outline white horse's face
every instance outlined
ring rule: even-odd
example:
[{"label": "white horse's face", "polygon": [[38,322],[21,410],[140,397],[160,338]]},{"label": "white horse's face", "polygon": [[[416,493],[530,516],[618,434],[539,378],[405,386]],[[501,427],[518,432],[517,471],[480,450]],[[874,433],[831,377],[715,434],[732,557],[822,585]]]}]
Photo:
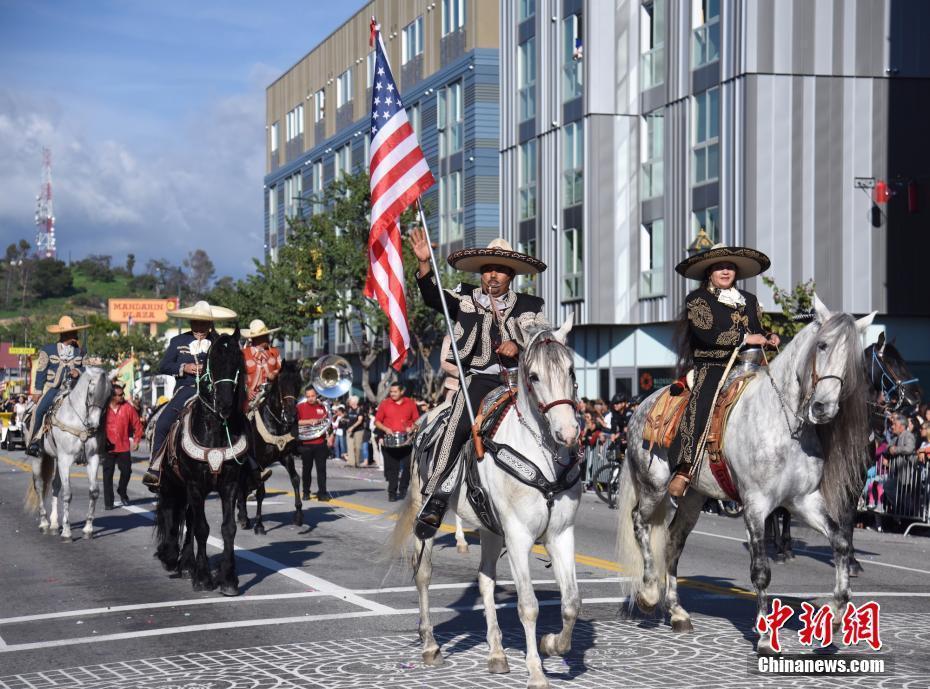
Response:
[{"label": "white horse's face", "polygon": [[531,346],[534,354],[526,358],[526,384],[540,410],[547,419],[553,440],[560,445],[573,446],[578,442],[579,430],[574,404],[576,393],[576,380],[570,351],[566,345],[567,336],[571,329],[573,320],[571,315],[560,328],[552,332],[550,339],[537,339]]},{"label": "white horse's face", "polygon": [[806,413],[808,422],[815,424],[825,424],[833,420],[839,412],[843,393],[843,383],[849,372],[850,365],[860,365],[862,347],[859,335],[865,332],[874,318],[875,312],[856,321],[856,336],[852,338],[849,326],[844,328],[831,321],[832,314],[816,295],[814,295],[814,307],[818,326],[812,346],[810,360],[809,380],[804,382],[810,391]]}]

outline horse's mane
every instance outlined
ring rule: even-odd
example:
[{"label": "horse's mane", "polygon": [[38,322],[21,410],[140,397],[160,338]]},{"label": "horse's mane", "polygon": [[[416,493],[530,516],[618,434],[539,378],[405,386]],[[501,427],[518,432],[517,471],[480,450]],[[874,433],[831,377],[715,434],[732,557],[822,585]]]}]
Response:
[{"label": "horse's mane", "polygon": [[235,391],[235,411],[230,420],[238,427],[244,420],[245,416],[241,412],[245,405],[247,392],[245,383],[246,379],[246,371],[244,359],[239,344],[239,331],[237,327],[235,334],[220,334],[210,347],[208,357],[222,357],[224,362],[234,364],[238,371],[238,381]]},{"label": "horse's mane", "polygon": [[[850,314],[838,313],[830,317],[821,327],[817,337],[813,338],[801,359],[804,363],[803,371],[812,372],[819,340],[836,344],[846,342],[846,360],[843,364],[843,382],[838,413],[830,423],[816,425],[815,429],[824,453],[824,466],[821,487],[829,514],[837,520],[860,490],[862,473],[866,470],[869,426],[868,407],[869,383],[863,363],[859,332],[854,318]],[[807,399],[812,392],[813,383],[809,374],[801,376],[801,399]]]}]

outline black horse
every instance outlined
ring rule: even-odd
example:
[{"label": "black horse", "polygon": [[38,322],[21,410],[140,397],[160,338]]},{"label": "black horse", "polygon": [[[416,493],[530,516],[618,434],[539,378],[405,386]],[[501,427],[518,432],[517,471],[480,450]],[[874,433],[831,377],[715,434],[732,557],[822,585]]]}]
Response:
[{"label": "black horse", "polygon": [[[234,335],[220,335],[210,347],[204,371],[197,383],[197,393],[190,412],[190,433],[186,438],[183,428],[168,437],[174,444],[169,450],[178,460],[163,471],[156,514],[156,556],[168,571],[191,576],[194,590],[212,590],[218,585],[224,595],[238,595],[238,583],[234,556],[235,520],[235,503],[247,454],[247,428],[243,407],[245,399],[245,370],[237,329]],[[222,505],[222,534],[224,546],[216,579],[211,572],[206,548],[210,529],[205,513],[205,499],[214,490],[220,494]],[[212,457],[222,460],[216,473],[206,459]],[[183,548],[178,548],[186,526]]]},{"label": "black horse", "polygon": [[[869,345],[864,351],[864,360],[870,385],[870,425],[873,439],[869,460],[873,457],[875,448],[885,433],[888,414],[897,412],[912,415],[922,401],[918,381],[910,372],[904,359],[891,341],[887,342],[883,331],[876,343]],[[774,542],[776,551],[774,561],[783,562],[794,557],[791,546],[790,524],[791,518],[787,510],[779,508],[770,515],[765,527]],[[857,513],[858,497],[865,485],[867,465],[866,461],[858,494],[852,496],[845,514],[841,516],[841,525],[851,545]],[[849,563],[851,577],[856,576],[863,570],[852,550]]]},{"label": "black horse", "polygon": [[[292,523],[297,526],[303,525],[302,506],[300,495],[300,477],[295,467],[296,437],[293,432],[296,421],[296,406],[302,384],[299,363],[285,360],[277,377],[268,388],[265,399],[259,406],[250,424],[252,454],[262,470],[279,461],[286,469],[293,487],[295,502],[295,512]],[[262,503],[266,493],[264,483],[260,482],[255,492],[257,506],[253,533],[262,535],[266,533],[262,520]],[[238,524],[245,530],[253,527],[248,517],[246,503],[247,488],[244,484],[238,496]]]}]

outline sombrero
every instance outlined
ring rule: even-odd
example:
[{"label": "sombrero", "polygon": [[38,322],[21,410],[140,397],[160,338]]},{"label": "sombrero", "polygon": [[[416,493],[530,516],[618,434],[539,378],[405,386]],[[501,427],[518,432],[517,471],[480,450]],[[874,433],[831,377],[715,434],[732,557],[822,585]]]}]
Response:
[{"label": "sombrero", "polygon": [[60,316],[58,323],[47,326],[47,332],[56,334],[60,333],[80,331],[91,327],[91,324],[83,325],[77,325],[69,315]]},{"label": "sombrero", "polygon": [[241,331],[242,337],[249,339],[272,334],[280,330],[282,328],[275,328],[269,329],[261,319],[255,319],[250,322],[248,329]]},{"label": "sombrero", "polygon": [[217,306],[211,306],[207,301],[199,301],[192,306],[172,311],[167,312],[167,316],[173,318],[179,318],[189,320],[214,321],[226,321],[236,319],[237,313],[233,310]]},{"label": "sombrero", "polygon": [[689,257],[679,263],[674,270],[687,279],[704,280],[707,269],[717,263],[726,262],[733,263],[736,267],[737,279],[747,279],[760,274],[770,267],[770,259],[763,253],[754,249],[742,247],[731,247],[721,244],[716,244],[709,249]]},{"label": "sombrero", "polygon": [[459,250],[451,254],[448,258],[448,262],[453,268],[467,272],[480,273],[483,266],[494,264],[506,266],[512,269],[516,274],[535,274],[546,270],[546,264],[534,257],[526,254],[514,251],[510,243],[503,239],[498,238],[491,241],[487,248],[472,248]]}]

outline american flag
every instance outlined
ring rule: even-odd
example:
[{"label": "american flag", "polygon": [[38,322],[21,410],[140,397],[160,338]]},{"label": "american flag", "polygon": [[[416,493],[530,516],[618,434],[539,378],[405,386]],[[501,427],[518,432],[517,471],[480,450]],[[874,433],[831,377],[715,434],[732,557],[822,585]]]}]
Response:
[{"label": "american flag", "polygon": [[372,17],[371,38],[376,50],[372,90],[370,161],[371,221],[368,249],[369,267],[365,293],[368,298],[376,298],[389,320],[389,333],[392,366],[400,371],[410,345],[407,316],[400,227],[397,219],[434,181],[404,108],[385,53],[379,26]]}]

